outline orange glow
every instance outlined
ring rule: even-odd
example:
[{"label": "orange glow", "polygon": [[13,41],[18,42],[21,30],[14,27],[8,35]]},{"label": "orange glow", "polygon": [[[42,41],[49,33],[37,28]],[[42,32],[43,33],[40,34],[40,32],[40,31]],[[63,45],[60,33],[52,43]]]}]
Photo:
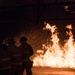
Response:
[{"label": "orange glow", "polygon": [[75,68],[75,43],[73,38],[72,29],[73,29],[71,24],[66,26],[66,28],[70,31],[66,31],[66,35],[68,35],[68,40],[65,41],[64,46],[61,47],[59,42],[60,40],[58,37],[59,33],[58,32],[58,27],[57,29],[56,25],[51,26],[50,24],[46,23],[45,22],[46,26],[42,29],[45,30],[50,30],[51,32],[51,40],[50,38],[51,43],[46,45],[44,44],[43,43],[42,47],[43,45],[42,50],[37,50],[37,51],[33,59],[33,63],[34,61],[33,66],[46,66],[50,67],[65,68]]}]

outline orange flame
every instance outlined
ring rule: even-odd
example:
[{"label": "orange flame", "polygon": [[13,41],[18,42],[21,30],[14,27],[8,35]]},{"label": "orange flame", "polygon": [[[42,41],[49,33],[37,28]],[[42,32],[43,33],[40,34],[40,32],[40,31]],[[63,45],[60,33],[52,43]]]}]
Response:
[{"label": "orange flame", "polygon": [[59,43],[60,39],[58,38],[58,34],[59,34],[57,30],[58,30],[56,26],[56,25],[51,26],[51,25],[47,23],[45,27],[44,26],[43,30],[50,30],[51,32],[51,39],[52,45],[51,43],[47,45],[43,44],[43,49],[41,50],[37,50],[37,51],[33,60],[34,64],[33,62],[33,66],[42,66],[57,67],[61,68],[64,67],[75,68],[75,45],[73,37],[72,30],[73,29],[71,24],[66,26],[66,28],[70,31],[66,31],[66,35],[70,36],[69,37],[68,41],[67,39],[64,45],[63,47],[62,45],[62,49]]}]

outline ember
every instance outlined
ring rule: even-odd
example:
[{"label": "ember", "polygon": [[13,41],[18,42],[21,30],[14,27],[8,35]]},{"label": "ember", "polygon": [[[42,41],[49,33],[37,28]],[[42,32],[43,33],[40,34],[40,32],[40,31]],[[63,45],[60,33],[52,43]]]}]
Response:
[{"label": "ember", "polygon": [[75,42],[73,38],[72,29],[73,29],[71,24],[66,26],[66,29],[67,27],[68,31],[66,31],[66,36],[67,34],[68,38],[69,39],[65,40],[64,46],[60,46],[60,42],[59,44],[60,39],[58,37],[59,34],[58,29],[56,26],[57,25],[53,25],[51,26],[50,24],[46,23],[46,26],[42,29],[45,30],[50,30],[51,34],[51,35],[50,39],[51,37],[50,42],[52,43],[45,45],[47,44],[43,44],[43,49],[41,50],[37,50],[37,51],[34,58],[33,59],[33,63],[34,61],[33,66],[44,66],[45,67],[46,66],[54,68],[74,68],[75,70]]}]

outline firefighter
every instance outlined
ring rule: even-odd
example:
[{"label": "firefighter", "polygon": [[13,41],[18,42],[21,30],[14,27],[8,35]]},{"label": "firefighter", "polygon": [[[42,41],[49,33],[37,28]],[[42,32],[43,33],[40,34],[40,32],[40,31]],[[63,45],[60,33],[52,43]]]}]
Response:
[{"label": "firefighter", "polygon": [[10,55],[11,60],[12,64],[12,74],[15,75],[21,75],[22,69],[22,60],[21,53],[17,46],[16,47],[15,42],[13,38],[9,38],[8,43],[8,52]]},{"label": "firefighter", "polygon": [[30,44],[27,43],[27,40],[29,40],[25,37],[21,37],[20,41],[21,45],[19,47],[20,51],[21,49],[22,57],[22,62],[23,66],[22,69],[22,73],[23,73],[25,69],[26,71],[26,75],[32,75],[32,70],[31,70],[33,63],[34,62],[30,60],[30,56],[34,55],[32,54],[34,53],[32,48]]},{"label": "firefighter", "polygon": [[7,51],[6,50],[6,49],[3,43],[3,39],[0,39],[0,75],[12,75],[11,67],[11,63],[10,58]]}]

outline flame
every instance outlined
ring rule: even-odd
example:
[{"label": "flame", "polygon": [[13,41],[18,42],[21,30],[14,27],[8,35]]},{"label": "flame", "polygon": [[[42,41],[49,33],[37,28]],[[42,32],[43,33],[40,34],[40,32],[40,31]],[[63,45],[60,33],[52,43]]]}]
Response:
[{"label": "flame", "polygon": [[67,34],[68,38],[65,42],[64,46],[61,47],[59,42],[60,40],[58,37],[59,33],[58,32],[58,27],[57,29],[56,25],[51,26],[50,24],[46,23],[45,22],[46,26],[42,29],[45,30],[50,30],[51,32],[51,43],[46,45],[47,44],[43,44],[42,47],[43,45],[42,50],[37,50],[37,51],[33,59],[33,63],[34,61],[33,66],[44,66],[55,67],[62,68],[66,67],[71,68],[75,68],[75,43],[73,38],[72,29],[73,29],[71,24],[66,26],[66,29],[67,27],[68,31],[66,31],[66,36]]}]

